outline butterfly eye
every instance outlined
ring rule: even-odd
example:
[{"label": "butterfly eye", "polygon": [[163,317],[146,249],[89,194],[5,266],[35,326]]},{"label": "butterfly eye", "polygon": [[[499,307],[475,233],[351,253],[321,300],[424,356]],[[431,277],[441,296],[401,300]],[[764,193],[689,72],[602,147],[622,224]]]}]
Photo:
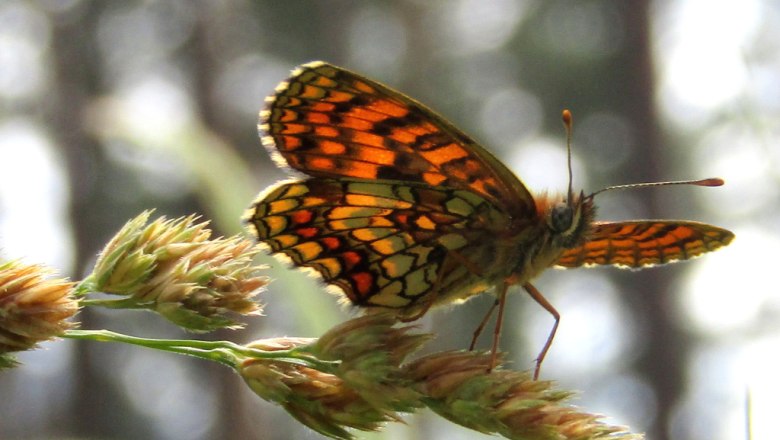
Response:
[{"label": "butterfly eye", "polygon": [[573,209],[565,203],[557,203],[550,212],[549,225],[553,231],[561,233],[567,231],[572,226],[573,218]]}]

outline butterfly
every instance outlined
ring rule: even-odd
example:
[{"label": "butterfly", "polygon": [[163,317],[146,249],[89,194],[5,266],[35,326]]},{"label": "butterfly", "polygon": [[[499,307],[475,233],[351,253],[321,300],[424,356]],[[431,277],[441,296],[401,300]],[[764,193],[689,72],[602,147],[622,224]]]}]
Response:
[{"label": "butterfly", "polygon": [[[637,268],[688,259],[727,245],[734,237],[730,231],[703,223],[673,220],[595,221],[594,195],[574,194],[570,183],[566,195],[532,195],[522,182],[499,160],[463,132],[424,105],[389,87],[342,68],[319,61],[300,66],[267,100],[258,125],[263,143],[279,166],[302,172],[303,178],[280,182],[261,193],[243,217],[249,228],[271,252],[301,267],[311,269],[356,306],[391,311],[404,321],[418,319],[433,305],[457,303],[492,290],[498,298],[475,333],[471,347],[495,308],[499,308],[492,348],[494,366],[508,287],[521,286],[555,318],[555,323],[536,361],[535,379],[554,337],[561,316],[530,281],[547,268],[607,265]],[[699,181],[673,182],[707,186],[723,184],[718,178]],[[563,116],[571,134],[571,115],[566,111]],[[628,185],[622,187],[657,185],[653,183]]]}]

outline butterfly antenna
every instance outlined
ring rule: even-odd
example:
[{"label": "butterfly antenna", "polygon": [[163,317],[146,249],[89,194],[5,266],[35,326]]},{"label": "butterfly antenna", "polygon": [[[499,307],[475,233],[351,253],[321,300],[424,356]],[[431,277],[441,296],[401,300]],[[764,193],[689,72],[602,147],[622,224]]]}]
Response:
[{"label": "butterfly antenna", "polygon": [[655,182],[651,182],[630,184],[610,186],[597,191],[588,196],[592,198],[601,193],[612,190],[634,189],[639,188],[664,186],[679,185],[689,185],[711,187],[723,186],[724,180],[720,178],[705,178],[707,179],[693,180],[673,181]]},{"label": "butterfly antenna", "polygon": [[[715,187],[724,185],[724,179],[714,177],[697,180],[689,180],[639,183],[610,186],[597,191],[591,194],[588,198],[592,198],[601,193],[612,190],[635,189],[639,188],[665,186],[678,185],[689,185],[711,187]],[[570,110],[564,109],[562,112],[562,120],[566,131],[567,143],[568,187],[568,204],[572,205],[573,195],[572,153],[571,148],[573,125],[573,119]]]},{"label": "butterfly antenna", "polygon": [[562,110],[562,119],[566,132],[568,176],[568,193],[567,204],[572,207],[573,201],[573,188],[572,159],[571,146],[573,126],[573,121],[571,112],[567,109]]}]

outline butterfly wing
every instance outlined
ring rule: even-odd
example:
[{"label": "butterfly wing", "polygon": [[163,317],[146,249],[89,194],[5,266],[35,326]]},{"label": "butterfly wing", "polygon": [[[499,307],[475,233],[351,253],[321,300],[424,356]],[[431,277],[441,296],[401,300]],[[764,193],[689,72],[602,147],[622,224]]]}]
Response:
[{"label": "butterfly wing", "polygon": [[663,264],[680,260],[686,260],[717,249],[730,243],[735,235],[730,231],[707,224],[687,221],[656,221],[641,220],[635,221],[595,223],[584,245],[565,251],[554,265],[569,268],[585,265],[610,265],[634,268]]},{"label": "butterfly wing", "polygon": [[[498,225],[507,218],[489,203],[471,192],[399,182],[312,178],[302,181],[281,182],[264,193],[247,212],[246,221],[252,225],[260,241],[265,243],[272,252],[284,254],[297,265],[314,269],[326,282],[340,288],[354,305],[407,309],[430,292],[439,275],[447,251],[455,251],[472,261],[487,261],[497,255],[484,224]],[[464,295],[465,289],[474,288],[481,280],[461,265],[450,268],[439,281],[440,291],[447,295]]]},{"label": "butterfly wing", "polygon": [[537,215],[532,196],[512,172],[473,140],[428,108],[403,94],[357,74],[323,62],[313,62],[297,68],[288,80],[278,87],[274,96],[269,97],[267,109],[261,112],[259,129],[263,135],[263,142],[277,162],[314,177],[376,179],[409,182],[472,191],[489,201],[515,219],[522,219]]}]

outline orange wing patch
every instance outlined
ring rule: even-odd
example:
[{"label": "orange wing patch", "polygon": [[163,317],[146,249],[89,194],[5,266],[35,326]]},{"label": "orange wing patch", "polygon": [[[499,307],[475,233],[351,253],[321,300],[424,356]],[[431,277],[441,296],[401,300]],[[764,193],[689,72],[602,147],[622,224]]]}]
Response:
[{"label": "orange wing patch", "polygon": [[595,223],[591,233],[585,244],[577,248],[566,250],[556,262],[557,267],[578,267],[584,265],[612,265],[633,268],[662,264],[680,260],[686,260],[717,249],[730,243],[735,235],[730,231],[703,223],[684,221],[629,221],[625,222]]}]

